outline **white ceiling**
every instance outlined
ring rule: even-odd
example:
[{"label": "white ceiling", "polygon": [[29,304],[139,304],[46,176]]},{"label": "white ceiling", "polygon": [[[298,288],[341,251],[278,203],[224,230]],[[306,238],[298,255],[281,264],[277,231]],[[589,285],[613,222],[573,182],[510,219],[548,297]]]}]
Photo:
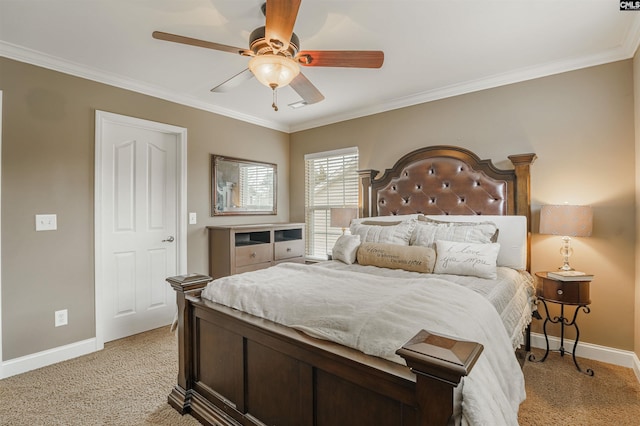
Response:
[{"label": "white ceiling", "polygon": [[282,131],[291,132],[437,99],[632,57],[640,39],[640,12],[620,11],[616,0],[303,0],[294,31],[300,37],[302,50],[384,50],[385,62],[381,69],[302,68],[302,72],[327,98],[322,102],[295,110],[285,106],[300,99],[289,86],[278,90],[279,112],[271,110],[272,91],[253,79],[226,93],[213,93],[209,90],[247,67],[248,58],[233,54],[157,40],[150,37],[153,31],[158,30],[244,48],[253,29],[265,24],[258,0],[0,0],[0,55],[159,97]]}]

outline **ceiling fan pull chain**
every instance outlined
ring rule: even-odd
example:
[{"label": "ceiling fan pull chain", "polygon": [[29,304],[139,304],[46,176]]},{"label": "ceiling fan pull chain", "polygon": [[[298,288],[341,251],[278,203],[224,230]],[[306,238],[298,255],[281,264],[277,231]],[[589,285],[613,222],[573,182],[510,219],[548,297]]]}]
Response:
[{"label": "ceiling fan pull chain", "polygon": [[277,100],[277,87],[272,87],[273,93],[273,100],[272,107],[276,112],[278,111]]}]

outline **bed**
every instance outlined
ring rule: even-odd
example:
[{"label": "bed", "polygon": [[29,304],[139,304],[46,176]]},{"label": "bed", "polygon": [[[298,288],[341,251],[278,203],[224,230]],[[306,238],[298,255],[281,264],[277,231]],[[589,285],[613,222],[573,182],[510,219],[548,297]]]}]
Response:
[{"label": "bed", "polygon": [[[496,377],[502,393],[523,392],[512,366],[513,349],[522,343],[522,332],[530,319],[530,306],[521,307],[518,314],[505,313],[499,298],[491,301],[460,283],[452,285],[442,278],[469,266],[442,262],[446,258],[433,256],[435,266],[442,269],[424,286],[424,274],[399,267],[380,268],[367,263],[363,253],[363,264],[335,261],[314,265],[280,265],[258,272],[223,278],[208,286],[211,278],[196,274],[168,278],[178,295],[177,329],[179,349],[179,372],[176,384],[167,401],[182,414],[189,413],[205,425],[432,425],[452,423],[480,423],[474,416],[494,415],[504,423],[513,423],[513,412],[502,415],[484,407]],[[406,234],[405,223],[413,223],[409,239],[418,238],[414,227],[443,229],[441,223],[487,222],[483,218],[518,215],[525,227],[519,250],[503,250],[512,233],[500,226],[497,237],[503,244],[492,242],[481,247],[504,247],[500,252],[491,249],[494,265],[483,280],[509,280],[509,267],[495,267],[495,256],[506,256],[515,251],[521,270],[515,276],[526,276],[529,268],[530,170],[535,154],[509,155],[514,169],[501,169],[460,147],[432,146],[408,153],[378,178],[377,170],[360,170],[360,219],[352,225],[352,235],[363,235],[358,226],[379,235]],[[374,238],[370,241],[362,241],[356,253],[366,246],[370,257],[379,257],[380,250],[391,249],[422,256],[427,247],[407,243],[390,246],[389,241]],[[303,293],[305,304],[285,298],[256,303],[274,293],[286,295]],[[320,303],[307,290],[324,286],[334,298]],[[398,301],[410,314],[400,319],[391,315],[387,304]],[[461,248],[455,242],[439,240],[432,242],[442,252]],[[352,326],[342,321],[359,317],[357,337],[341,331]],[[337,315],[306,315],[322,303]],[[253,286],[249,299],[232,286]],[[481,256],[475,251],[471,262],[485,272]],[[349,294],[336,296],[341,283],[345,283]],[[362,294],[379,293],[377,298],[362,300]],[[407,305],[422,300],[428,308]],[[389,328],[383,339],[376,333]],[[490,326],[480,322],[486,316]],[[282,315],[291,310],[293,318]]]}]

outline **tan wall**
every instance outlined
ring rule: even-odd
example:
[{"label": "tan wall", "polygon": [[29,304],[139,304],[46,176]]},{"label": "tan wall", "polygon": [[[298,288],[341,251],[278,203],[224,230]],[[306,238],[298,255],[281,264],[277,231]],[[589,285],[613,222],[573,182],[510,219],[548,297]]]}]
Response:
[{"label": "tan wall", "polygon": [[[291,220],[304,220],[303,154],[356,145],[360,150],[360,168],[386,169],[401,155],[420,147],[439,143],[467,147],[483,158],[494,158],[498,167],[509,167],[508,154],[535,151],[539,158],[531,170],[535,214],[542,204],[563,202],[593,204],[595,217],[594,237],[574,240],[573,266],[597,274],[592,287],[592,313],[578,317],[583,341],[628,350],[640,351],[640,330],[634,330],[634,316],[640,324],[640,291],[634,288],[636,186],[633,118],[633,61],[624,61],[420,105],[292,134],[289,153],[289,135],[202,111],[36,67],[0,58],[0,88],[3,92],[2,201],[2,335],[5,360],[94,337],[93,252],[93,193],[94,111],[98,109],[188,128],[188,210],[198,212],[198,224],[188,226],[188,271],[207,272],[205,225],[289,220],[289,199]],[[209,218],[209,156],[211,152],[278,163],[278,217]],[[555,268],[559,263],[559,241],[552,236],[533,235],[533,271]],[[51,233],[34,233],[35,213],[58,213],[59,231]],[[54,329],[53,311],[68,307],[70,325]]]},{"label": "tan wall", "polygon": [[[216,224],[287,221],[289,211],[288,175],[289,135],[210,113],[10,60],[0,57],[0,88],[3,92],[2,185],[2,317],[3,359],[6,360],[95,337],[94,306],[94,230],[93,226],[94,138],[95,110],[102,110],[188,128],[188,211],[198,213],[198,225],[188,225],[188,272],[208,273],[208,265],[205,226]],[[278,164],[278,216],[263,216],[211,218],[209,213],[210,169],[209,157],[212,153],[271,162]],[[38,213],[57,213],[59,231],[35,233],[33,216]],[[69,326],[54,328],[54,310],[69,309]]]},{"label": "tan wall", "polygon": [[[592,204],[595,216],[593,238],[574,238],[575,252],[571,262],[573,267],[596,274],[591,288],[592,312],[578,316],[582,341],[627,350],[634,349],[635,235],[635,159],[633,115],[633,63],[628,60],[423,104],[296,133],[291,136],[291,220],[304,220],[304,154],[358,145],[360,156],[360,168],[383,170],[390,167],[403,155],[420,147],[439,144],[462,146],[475,152],[482,158],[493,159],[498,167],[511,167],[506,155],[535,152],[539,157],[532,169],[532,187],[534,210],[534,233],[536,229],[540,205],[553,203]],[[532,243],[532,271],[555,269],[560,265],[560,238],[535,234]],[[538,321],[533,331],[541,332]]]}]

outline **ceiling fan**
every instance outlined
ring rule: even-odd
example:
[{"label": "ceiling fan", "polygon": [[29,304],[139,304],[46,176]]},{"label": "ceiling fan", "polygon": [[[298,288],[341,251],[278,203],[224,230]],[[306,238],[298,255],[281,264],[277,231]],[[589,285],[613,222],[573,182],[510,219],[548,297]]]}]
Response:
[{"label": "ceiling fan", "polygon": [[245,49],[154,30],[152,37],[157,39],[222,51],[251,57],[247,68],[212,89],[211,92],[226,92],[255,76],[261,83],[272,89],[274,98],[272,106],[277,112],[276,89],[289,85],[301,96],[303,106],[323,101],[324,96],[300,71],[300,66],[321,67],[380,68],[384,61],[384,53],[379,51],[333,50],[312,50],[300,51],[299,38],[293,31],[301,0],[267,0],[261,7],[266,19],[266,25],[257,28],[250,34],[249,49]]}]

